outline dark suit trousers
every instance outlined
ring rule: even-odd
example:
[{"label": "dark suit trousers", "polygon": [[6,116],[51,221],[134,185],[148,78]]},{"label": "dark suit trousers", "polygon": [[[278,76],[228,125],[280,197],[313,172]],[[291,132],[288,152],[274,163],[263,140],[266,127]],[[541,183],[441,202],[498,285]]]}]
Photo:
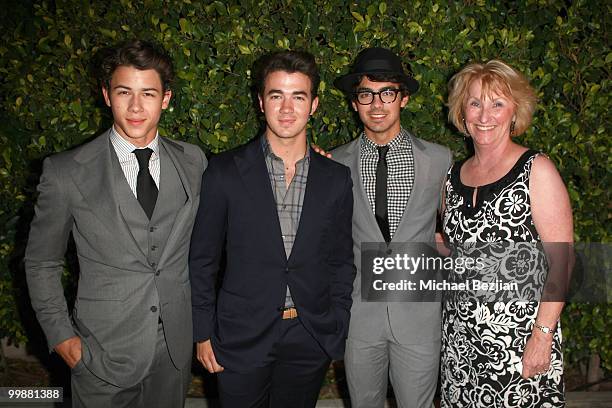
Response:
[{"label": "dark suit trousers", "polygon": [[145,408],[155,407],[164,408],[178,408],[183,407],[191,377],[191,366],[190,361],[182,370],[177,370],[172,363],[166,344],[162,324],[159,324],[157,336],[156,354],[152,365],[144,379],[140,383],[128,388],[121,388],[101,380],[88,370],[81,361],[72,369],[71,381],[72,389],[72,407],[77,408]]},{"label": "dark suit trousers", "polygon": [[297,318],[281,321],[281,335],[267,359],[265,366],[247,369],[239,372],[227,368],[222,372],[218,374],[218,384],[221,407],[227,408],[315,408],[321,385],[330,362],[329,358],[319,344],[305,328]]}]

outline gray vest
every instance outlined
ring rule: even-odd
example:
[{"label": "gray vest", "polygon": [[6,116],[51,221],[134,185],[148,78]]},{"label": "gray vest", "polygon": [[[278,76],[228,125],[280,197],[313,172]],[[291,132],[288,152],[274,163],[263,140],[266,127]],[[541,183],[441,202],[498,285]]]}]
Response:
[{"label": "gray vest", "polygon": [[128,226],[132,235],[151,266],[153,271],[158,263],[174,223],[176,216],[187,200],[187,196],[175,166],[161,142],[159,146],[160,160],[160,178],[158,198],[151,220],[149,220],[137,199],[130,189],[122,170],[117,160],[113,160],[113,170],[115,177],[115,183],[117,187],[115,191],[117,202],[119,203],[121,215]]}]

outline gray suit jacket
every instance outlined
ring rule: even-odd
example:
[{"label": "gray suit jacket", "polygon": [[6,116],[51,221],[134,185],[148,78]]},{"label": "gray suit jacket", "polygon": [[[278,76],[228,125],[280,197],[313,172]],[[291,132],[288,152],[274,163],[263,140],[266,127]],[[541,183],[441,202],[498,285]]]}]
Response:
[{"label": "gray suit jacket", "polygon": [[[135,237],[143,231],[132,231],[124,219],[125,211],[119,191],[129,191],[125,177],[116,177],[120,165],[109,139],[109,131],[94,140],[77,148],[47,158],[38,188],[39,194],[26,252],[26,274],[33,307],[46,336],[50,348],[75,335],[81,336],[83,348],[82,361],[89,370],[106,382],[124,387],[139,383],[151,365],[155,350],[159,317],[163,319],[165,337],[172,360],[177,367],[182,367],[191,359],[192,341],[191,299],[188,269],[189,239],[199,203],[201,180],[207,161],[201,149],[194,145],[160,138],[160,147],[175,167],[187,200],[177,205],[179,212],[175,213],[158,262],[151,265]],[[61,282],[63,261],[70,232],[76,243],[80,272],[74,316],[69,316]]]},{"label": "gray suit jacket", "polygon": [[[333,158],[351,169],[353,184],[354,207],[353,216],[353,235],[354,253],[357,275],[354,284],[349,337],[367,341],[373,341],[379,338],[383,326],[388,318],[393,332],[397,340],[403,344],[420,344],[439,339],[441,334],[440,303],[392,302],[363,302],[361,298],[361,242],[385,242],[376,221],[362,182],[359,163],[360,149],[360,138],[333,150]],[[440,205],[440,195],[447,170],[451,166],[452,156],[448,148],[411,136],[413,147],[415,170],[415,180],[412,192],[398,227],[391,242],[434,242],[434,237],[437,211]]]}]

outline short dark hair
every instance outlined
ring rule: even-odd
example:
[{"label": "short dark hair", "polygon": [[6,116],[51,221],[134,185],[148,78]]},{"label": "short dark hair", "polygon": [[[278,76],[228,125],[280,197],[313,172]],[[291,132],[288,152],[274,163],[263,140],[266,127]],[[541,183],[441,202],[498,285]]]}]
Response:
[{"label": "short dark hair", "polygon": [[316,97],[320,81],[320,75],[313,55],[305,51],[280,51],[263,56],[256,64],[255,87],[258,95],[262,95],[264,91],[265,81],[268,75],[274,72],[283,71],[290,73],[298,72],[308,76],[311,81],[311,94],[312,98]]},{"label": "short dark hair", "polygon": [[402,95],[403,96],[409,95],[408,87],[406,85],[402,77],[402,76],[390,73],[371,73],[366,75],[361,75],[356,77],[352,85],[353,93],[350,97],[355,98],[355,93],[358,89],[360,84],[364,77],[367,77],[370,81],[377,82],[388,82],[399,83],[399,88]]},{"label": "short dark hair", "polygon": [[131,40],[121,44],[116,47],[105,49],[100,64],[100,82],[105,89],[110,89],[110,81],[115,70],[121,66],[130,66],[140,70],[154,69],[159,74],[162,84],[164,92],[169,90],[174,78],[174,72],[172,60],[162,48],[151,42],[140,40]]}]

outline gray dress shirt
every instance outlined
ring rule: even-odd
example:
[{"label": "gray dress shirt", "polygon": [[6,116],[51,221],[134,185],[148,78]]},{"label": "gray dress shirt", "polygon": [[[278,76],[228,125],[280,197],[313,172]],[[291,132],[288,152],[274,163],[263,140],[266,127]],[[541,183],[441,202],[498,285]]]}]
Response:
[{"label": "gray dress shirt", "polygon": [[[265,135],[261,137],[263,151],[276,204],[286,256],[289,259],[295,239],[301,214],[306,187],[310,160],[310,149],[306,145],[306,153],[304,158],[296,162],[295,174],[289,186],[286,185],[284,165],[283,160],[274,154]],[[289,287],[287,287],[287,291],[285,303],[285,308],[294,307]]]}]

